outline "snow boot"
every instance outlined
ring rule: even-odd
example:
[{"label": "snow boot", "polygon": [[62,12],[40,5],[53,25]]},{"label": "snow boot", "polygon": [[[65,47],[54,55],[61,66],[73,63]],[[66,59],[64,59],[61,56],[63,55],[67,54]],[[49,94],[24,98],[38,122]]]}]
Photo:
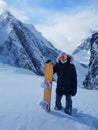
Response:
[{"label": "snow boot", "polygon": [[72,101],[71,96],[66,96],[66,106],[64,110],[65,113],[69,115],[72,115]]},{"label": "snow boot", "polygon": [[67,106],[64,110],[65,114],[72,115],[72,108],[67,108]]}]

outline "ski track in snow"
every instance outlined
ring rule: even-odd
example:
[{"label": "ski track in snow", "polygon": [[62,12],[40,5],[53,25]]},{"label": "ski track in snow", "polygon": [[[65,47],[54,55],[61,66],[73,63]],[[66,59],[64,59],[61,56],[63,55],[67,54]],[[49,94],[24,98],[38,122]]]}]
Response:
[{"label": "ski track in snow", "polygon": [[[43,77],[39,76],[35,76],[30,72],[26,71],[22,69],[18,69],[0,65],[0,83],[1,81],[0,90],[0,130],[98,130],[98,111],[97,113],[98,108],[98,104],[97,102],[96,108],[92,106],[94,105],[92,99],[90,102],[89,99],[90,95],[87,90],[83,90],[79,87],[78,92],[79,94],[73,98],[73,115],[71,116],[67,115],[62,111],[58,111],[54,110],[55,96],[55,83],[53,83],[52,93],[51,112],[49,113],[43,110],[39,104],[39,103],[42,99],[43,95],[43,90],[40,86],[41,82],[44,80]],[[97,93],[96,90],[94,94],[91,93],[94,98],[95,95],[94,101],[96,97],[96,103],[97,101]],[[88,99],[83,100],[87,92]],[[62,104],[65,105],[64,100],[63,98]],[[89,103],[87,104],[86,105],[86,101]],[[93,104],[90,106],[89,104]]]}]

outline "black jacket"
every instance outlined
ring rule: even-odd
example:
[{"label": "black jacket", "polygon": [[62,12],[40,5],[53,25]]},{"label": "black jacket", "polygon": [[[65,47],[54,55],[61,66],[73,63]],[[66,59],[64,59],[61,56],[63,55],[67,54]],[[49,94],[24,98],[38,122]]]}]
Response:
[{"label": "black jacket", "polygon": [[60,61],[57,63],[55,65],[53,69],[54,73],[57,73],[57,78],[58,76],[57,80],[57,84],[56,93],[59,95],[68,95],[66,96],[70,95],[74,96],[76,94],[77,90],[77,77],[76,70],[74,65],[70,63],[70,57],[68,57],[68,59],[66,63],[61,63]]}]

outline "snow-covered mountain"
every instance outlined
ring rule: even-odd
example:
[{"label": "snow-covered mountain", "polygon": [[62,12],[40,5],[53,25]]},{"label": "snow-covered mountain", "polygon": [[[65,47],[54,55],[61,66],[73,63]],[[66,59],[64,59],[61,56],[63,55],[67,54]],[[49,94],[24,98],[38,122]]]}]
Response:
[{"label": "snow-covered mountain", "polygon": [[90,40],[90,36],[86,39],[82,40],[81,44],[79,45],[73,53],[73,55],[72,53],[74,60],[75,58],[74,63],[76,67],[78,77],[77,75],[77,77],[79,82],[78,83],[78,87],[83,87],[83,82],[85,79],[85,77],[88,71],[88,67],[90,59],[90,46],[89,42]]},{"label": "snow-covered mountain", "polygon": [[81,41],[81,43],[76,49],[73,53],[74,58],[78,61],[84,66],[87,67],[89,63],[90,57],[90,43],[89,45],[90,39],[90,35],[88,38]]},{"label": "snow-covered mountain", "polygon": [[17,67],[25,68],[31,70],[35,73],[41,75],[43,74],[44,62],[48,59],[52,59],[52,60],[54,64],[58,55],[58,50],[53,46],[51,42],[47,41],[41,34],[41,33],[37,31],[33,25],[31,25],[23,23],[15,18],[13,15],[6,11],[1,15],[0,16],[0,62],[6,63],[11,65]]},{"label": "snow-covered mountain", "polygon": [[83,66],[87,68],[87,72],[84,80],[83,83],[86,89],[87,88],[89,89],[98,88],[98,31],[92,31],[87,39],[83,40],[81,44],[80,44],[74,52],[73,54],[75,59],[79,61]]},{"label": "snow-covered mountain", "polygon": [[91,55],[90,56],[89,69],[85,79],[83,83],[84,83],[85,88],[92,89],[98,89],[98,31],[97,31],[93,33],[90,39],[89,45],[90,43],[90,53]]}]

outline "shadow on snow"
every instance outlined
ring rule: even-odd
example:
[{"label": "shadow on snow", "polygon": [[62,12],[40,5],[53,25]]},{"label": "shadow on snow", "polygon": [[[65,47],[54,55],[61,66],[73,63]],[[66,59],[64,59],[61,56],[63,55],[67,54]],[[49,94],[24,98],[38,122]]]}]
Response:
[{"label": "shadow on snow", "polygon": [[63,111],[51,111],[50,114],[56,116],[60,118],[65,118],[78,122],[86,125],[90,127],[94,126],[93,127],[93,128],[98,129],[98,118],[88,114],[82,112],[78,112],[78,110],[74,108],[73,111],[73,112],[72,116],[66,114],[65,115]]}]

